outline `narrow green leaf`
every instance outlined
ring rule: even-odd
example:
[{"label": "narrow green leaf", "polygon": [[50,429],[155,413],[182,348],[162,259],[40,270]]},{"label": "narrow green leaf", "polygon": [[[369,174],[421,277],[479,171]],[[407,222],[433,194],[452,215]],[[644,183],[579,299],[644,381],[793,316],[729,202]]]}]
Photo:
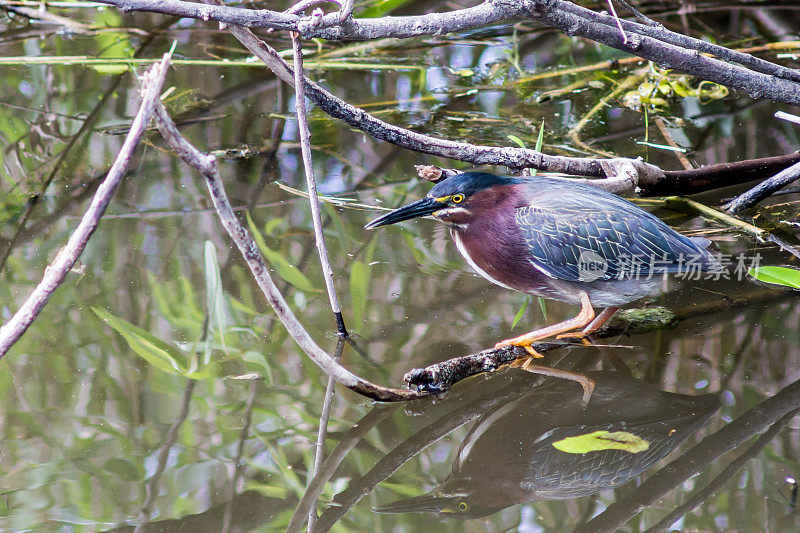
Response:
[{"label": "narrow green leaf", "polygon": [[[222,285],[221,275],[216,252],[214,245],[210,241],[206,240],[204,244],[205,277],[206,285],[206,299],[207,311],[209,318],[209,328],[213,318],[224,351],[227,352],[224,336],[226,328],[226,308]],[[203,364],[208,365],[211,359],[210,343],[206,343],[206,347]]]},{"label": "narrow green leaf", "polygon": [[126,341],[134,352],[158,369],[170,373],[181,375],[187,375],[187,368],[179,361],[185,358],[178,349],[157,338],[148,332],[124,320],[113,315],[108,310],[92,307],[95,314],[109,326],[119,333]]},{"label": "narrow green leaf", "polygon": [[360,13],[360,17],[367,18],[373,18],[380,17],[410,2],[410,0],[379,0],[366,8]]},{"label": "narrow green leaf", "polygon": [[511,325],[512,330],[523,316],[531,300],[531,296],[526,296],[522,305],[516,314]]},{"label": "narrow green leaf", "polygon": [[507,138],[516,144],[523,149],[526,148],[524,142],[518,137],[514,135],[510,134],[506,136],[508,137]]},{"label": "narrow green leaf", "polygon": [[542,313],[544,320],[547,321],[546,303],[546,299],[540,296],[538,297],[537,297],[540,309]]},{"label": "narrow green leaf", "polygon": [[351,265],[349,285],[350,284],[351,302],[354,324],[362,325],[365,319],[367,299],[367,292],[370,274],[370,267],[362,261],[357,261]]},{"label": "narrow green leaf", "polygon": [[251,217],[249,213],[246,214],[248,225],[255,241],[269,263],[274,267],[276,272],[280,277],[288,282],[298,289],[305,292],[317,292],[306,276],[293,265],[280,253],[269,248]]},{"label": "narrow green leaf", "polygon": [[[535,146],[535,151],[541,151],[542,146],[543,142],[543,136],[544,132],[545,120],[543,119],[539,129],[537,140]],[[538,172],[538,169],[533,169],[530,176],[536,176]]]},{"label": "narrow green leaf", "polygon": [[780,285],[796,289],[800,289],[800,269],[775,266],[765,266],[761,267],[751,268],[747,274],[760,281],[767,283]]},{"label": "narrow green leaf", "polygon": [[[126,33],[120,32],[107,31],[98,33],[94,39],[98,45],[99,51],[98,58],[113,58],[118,59],[133,58],[135,49]],[[107,10],[98,15],[96,21],[98,25],[109,27],[119,27],[123,26],[122,18],[112,10]],[[108,64],[104,65],[100,64],[91,65],[92,68],[101,74],[108,75],[116,75],[126,72],[129,68],[129,64]]]},{"label": "narrow green leaf", "polygon": [[130,460],[123,458],[110,458],[104,462],[103,467],[105,470],[120,477],[123,481],[135,481],[141,479],[141,473],[137,467]]}]

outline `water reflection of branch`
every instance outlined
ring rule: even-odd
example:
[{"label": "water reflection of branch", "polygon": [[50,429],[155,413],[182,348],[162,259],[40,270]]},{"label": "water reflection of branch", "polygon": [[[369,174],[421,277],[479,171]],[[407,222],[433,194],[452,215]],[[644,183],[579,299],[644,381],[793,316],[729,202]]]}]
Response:
[{"label": "water reflection of branch", "polygon": [[155,499],[159,493],[161,478],[166,467],[170,451],[177,440],[180,428],[185,421],[189,412],[192,395],[197,382],[194,380],[189,380],[185,388],[180,410],[178,415],[165,436],[164,442],[159,451],[156,469],[147,484],[146,489],[146,497],[140,509],[138,516],[139,524],[134,531],[139,532],[141,527],[145,526],[150,517],[151,508]]},{"label": "water reflection of branch", "polygon": [[[21,240],[25,232],[28,220],[37,204],[38,197],[45,193],[60,171],[64,168],[68,157],[73,153],[73,149],[87,132],[91,131],[107,103],[116,97],[120,84],[128,73],[123,73],[114,77],[111,84],[94,107],[86,116],[77,132],[71,136],[65,147],[58,155],[50,170],[44,179],[40,187],[40,193],[30,201],[21,217],[16,231],[7,244],[0,256],[0,272],[4,268],[6,261],[12,250]],[[151,34],[140,44],[134,54],[136,58],[147,49],[155,37],[155,34]],[[4,353],[0,351],[0,358]]]},{"label": "water reflection of branch", "polygon": [[287,531],[299,530],[311,508],[318,499],[325,485],[333,475],[350,452],[372,428],[392,414],[398,405],[378,404],[355,424],[339,441],[337,445],[316,472],[305,492],[302,499],[295,509],[292,519]]},{"label": "water reflection of branch", "polygon": [[116,190],[125,175],[128,165],[154,111],[169,65],[171,54],[165,54],[161,62],[154,64],[145,77],[143,99],[134,121],[119,153],[106,178],[98,188],[96,193],[79,224],[55,259],[46,269],[41,281],[10,320],[0,328],[0,357],[2,357],[23,334],[41,312],[52,294],[64,281],[68,273],[77,261],[98,225]]},{"label": "water reflection of branch", "polygon": [[602,513],[577,530],[582,533],[615,531],[632,518],[685,481],[698,473],[725,453],[741,445],[754,436],[764,431],[777,421],[800,409],[800,381],[796,381],[782,390],[774,396],[763,401],[746,412],[735,420],[701,442],[648,479],[631,494],[610,506]]},{"label": "water reflection of branch", "polygon": [[[430,423],[397,446],[382,458],[365,475],[351,481],[347,488],[335,496],[335,505],[330,506],[320,518],[316,531],[327,531],[380,482],[391,476],[404,464],[430,445],[478,417],[500,403],[529,394],[533,387],[541,383],[545,378],[528,374],[522,375],[524,385],[521,386],[513,374],[508,376],[508,384],[499,386],[495,380],[477,384],[467,392],[466,396],[452,396],[447,399],[448,405],[464,404],[454,409],[450,409],[441,417]],[[596,359],[593,355],[582,359],[570,368],[587,369]],[[296,517],[306,502],[308,495],[304,495],[303,499],[295,512]],[[316,489],[320,492],[322,488],[315,478],[313,485]],[[294,532],[295,518],[286,533]],[[321,486],[328,480],[323,478]]]},{"label": "water reflection of branch", "polygon": [[649,529],[644,533],[657,533],[667,531],[671,525],[705,501],[733,477],[745,463],[760,453],[763,449],[789,422],[800,411],[795,409],[782,417],[777,421],[763,434],[758,439],[753,445],[726,466],[723,471],[704,487],[695,493],[686,501]]}]

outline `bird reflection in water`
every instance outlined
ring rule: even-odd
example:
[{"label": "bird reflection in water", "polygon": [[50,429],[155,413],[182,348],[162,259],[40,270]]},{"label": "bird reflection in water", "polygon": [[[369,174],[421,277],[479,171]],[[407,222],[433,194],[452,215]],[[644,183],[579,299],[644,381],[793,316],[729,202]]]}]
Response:
[{"label": "bird reflection in water", "polygon": [[[427,512],[458,518],[476,518],[486,516],[518,503],[566,499],[588,495],[623,485],[650,467],[706,423],[720,405],[715,394],[692,396],[666,392],[617,372],[586,372],[596,384],[593,396],[587,406],[578,391],[551,379],[536,387],[516,386],[517,394],[509,401],[498,404],[481,416],[462,442],[450,474],[441,484],[428,494],[387,504],[374,510],[381,513]],[[529,380],[536,379],[529,374],[521,374]]]},{"label": "bird reflection in water", "polygon": [[[658,276],[683,271],[689,261],[696,271],[717,271],[722,266],[706,249],[710,243],[707,239],[691,238],[681,235],[654,216],[624,199],[595,187],[561,179],[538,177],[508,177],[467,171],[445,179],[436,184],[424,198],[388,213],[369,223],[366,228],[371,229],[423,216],[431,216],[447,224],[457,249],[474,270],[488,280],[503,287],[582,306],[580,313],[574,318],[497,343],[496,347],[521,346],[531,356],[518,364],[526,370],[553,375],[580,382],[588,398],[593,384],[583,376],[533,365],[533,359],[541,357],[531,344],[553,336],[584,338],[600,329],[620,306],[658,292]],[[595,315],[594,307],[604,308]]]}]

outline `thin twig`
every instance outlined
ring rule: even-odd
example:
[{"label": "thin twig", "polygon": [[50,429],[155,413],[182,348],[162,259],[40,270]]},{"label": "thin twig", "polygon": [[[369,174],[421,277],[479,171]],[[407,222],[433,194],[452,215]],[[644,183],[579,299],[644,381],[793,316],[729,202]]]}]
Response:
[{"label": "thin twig", "polygon": [[655,118],[655,122],[659,130],[666,141],[671,147],[676,149],[673,152],[686,171],[695,168],[681,150],[681,148],[674,139],[667,127],[666,122],[663,118],[656,116]]},{"label": "thin twig", "polygon": [[275,284],[258,246],[236,217],[228,199],[217,168],[216,158],[200,152],[182,136],[160,102],[155,111],[155,116],[157,127],[168,144],[187,164],[199,171],[205,180],[213,203],[222,224],[238,248],[261,290],[284,326],[303,351],[325,372],[342,385],[358,393],[378,401],[402,401],[427,396],[423,393],[400,389],[387,388],[374,384],[355,375],[344,368],[318,346],[294,314]]},{"label": "thin twig", "polygon": [[0,357],[2,357],[23,334],[41,312],[52,294],[64,281],[67,275],[80,256],[98,225],[118,186],[125,175],[126,169],[154,111],[170,63],[171,52],[163,55],[162,62],[155,64],[145,76],[144,83],[145,90],[142,102],[128,134],[117,157],[106,178],[99,187],[78,226],[70,237],[67,243],[58,253],[55,259],[46,269],[41,281],[10,320],[0,328]]},{"label": "thin twig", "polygon": [[623,28],[620,20],[613,5],[612,0],[607,0],[608,5],[611,13],[614,18],[621,35],[623,39],[623,44],[627,44],[628,38]]},{"label": "thin twig", "polygon": [[772,242],[777,245],[783,250],[799,258],[800,258],[800,250],[785,241],[779,237],[763,229],[748,223],[734,216],[728,214],[685,197],[680,197],[673,196],[664,198],[666,205],[673,207],[682,207],[687,208],[709,218],[754,236],[757,240]]},{"label": "thin twig", "polygon": [[586,151],[592,152],[605,157],[613,158],[615,155],[605,151],[591,147],[580,139],[580,133],[592,118],[607,106],[609,101],[617,97],[641,81],[647,69],[638,69],[621,81],[612,91],[601,98],[579,121],[569,132],[574,143]]},{"label": "thin twig", "polygon": [[627,9],[638,19],[644,24],[650,26],[658,28],[663,28],[662,24],[646,16],[633,6],[629,2],[625,0],[615,0]]},{"label": "thin twig", "polygon": [[340,336],[347,337],[348,333],[343,318],[333,279],[333,274],[328,255],[323,232],[319,202],[311,155],[310,135],[306,113],[305,86],[303,68],[302,44],[299,35],[291,31],[294,61],[295,106],[303,161],[309,197],[316,244],[331,308],[334,314],[337,330]]},{"label": "thin twig", "polygon": [[724,208],[729,214],[735,214],[752,207],[778,190],[795,181],[800,179],[800,163],[797,163],[785,169],[742,194],[726,205]]}]

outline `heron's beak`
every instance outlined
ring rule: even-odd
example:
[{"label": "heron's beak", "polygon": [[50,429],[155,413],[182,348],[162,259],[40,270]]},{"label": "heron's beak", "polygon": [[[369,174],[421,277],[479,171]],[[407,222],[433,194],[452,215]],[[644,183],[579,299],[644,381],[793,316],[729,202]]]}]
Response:
[{"label": "heron's beak", "polygon": [[429,215],[443,208],[442,203],[430,197],[424,197],[424,198],[390,212],[374,220],[365,226],[365,229],[373,229],[378,227],[392,224],[406,220],[423,216]]},{"label": "heron's beak", "polygon": [[373,511],[377,513],[387,514],[408,513],[421,513],[425,512],[436,513],[442,512],[442,507],[450,503],[449,499],[442,500],[431,494],[423,495],[390,503],[374,508]]}]

